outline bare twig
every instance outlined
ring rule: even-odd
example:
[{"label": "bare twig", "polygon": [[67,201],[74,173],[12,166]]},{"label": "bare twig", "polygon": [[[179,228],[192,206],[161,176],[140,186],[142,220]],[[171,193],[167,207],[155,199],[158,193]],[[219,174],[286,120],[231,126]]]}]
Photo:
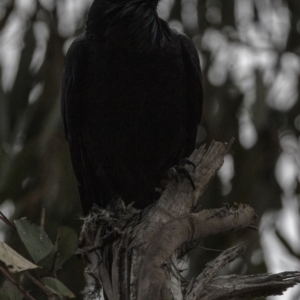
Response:
[{"label": "bare twig", "polygon": [[35,300],[36,299],[32,297],[19,283],[15,281],[13,277],[11,277],[10,273],[2,266],[0,264],[0,271],[15,287],[24,295],[25,299],[31,300]]},{"label": "bare twig", "polygon": [[11,222],[9,220],[0,210],[0,220],[1,220],[8,226],[12,228],[16,231],[17,231],[16,226]]},{"label": "bare twig", "polygon": [[[50,290],[46,288],[42,282],[34,277],[27,271],[26,272],[25,270],[24,275],[37,286],[48,296],[54,295],[53,294]],[[0,220],[1,220],[10,227],[14,229],[17,233],[17,229],[15,225],[8,220],[4,214],[0,211]],[[33,263],[33,261],[31,257],[29,253],[30,259]]]},{"label": "bare twig", "polygon": [[43,292],[49,297],[53,295],[53,294],[41,281],[37,279],[33,276],[27,271],[25,271],[24,274],[27,278],[39,288],[40,288],[42,292]]},{"label": "bare twig", "polygon": [[44,230],[45,222],[45,207],[43,204],[41,208],[41,212],[40,227],[43,231]]}]

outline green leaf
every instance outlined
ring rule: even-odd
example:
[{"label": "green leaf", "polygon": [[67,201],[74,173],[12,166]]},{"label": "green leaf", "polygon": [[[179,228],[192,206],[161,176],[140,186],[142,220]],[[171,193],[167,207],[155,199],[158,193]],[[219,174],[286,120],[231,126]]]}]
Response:
[{"label": "green leaf", "polygon": [[[9,271],[12,273],[16,273],[21,272],[26,270],[38,268],[38,266],[37,266],[26,259],[11,248],[6,244],[4,242],[0,241],[0,261],[4,263]],[[0,299],[2,299],[1,296]]]},{"label": "green leaf", "polygon": [[75,295],[62,283],[58,280],[54,278],[50,277],[45,277],[41,279],[43,280],[42,281],[47,288],[53,293],[60,296],[61,297],[75,298]]},{"label": "green leaf", "polygon": [[56,295],[49,297],[41,290],[37,288],[35,288],[30,290],[30,294],[34,299],[39,300],[57,300],[55,299],[61,300],[61,298],[57,295]]},{"label": "green leaf", "polygon": [[38,265],[42,267],[43,267],[43,270],[39,273],[42,274],[46,271],[53,271],[54,268],[57,255],[57,245],[54,245],[54,246],[49,254],[41,260],[39,261]]},{"label": "green leaf", "polygon": [[9,296],[6,291],[5,289],[4,291],[3,287],[1,290],[0,288],[0,299],[3,300],[11,300]]},{"label": "green leaf", "polygon": [[23,299],[23,295],[10,281],[6,280],[3,284],[3,286],[0,290],[0,299],[3,300],[21,300]]},{"label": "green leaf", "polygon": [[58,250],[55,262],[55,271],[59,269],[74,253],[77,248],[78,244],[78,237],[76,231],[72,228],[64,226],[58,228],[58,232],[57,239],[55,245],[56,245]]},{"label": "green leaf", "polygon": [[21,239],[32,258],[35,263],[37,263],[47,256],[53,249],[53,245],[51,241],[43,230],[36,225],[28,221],[27,218],[23,218],[14,222],[17,228],[18,233]]}]

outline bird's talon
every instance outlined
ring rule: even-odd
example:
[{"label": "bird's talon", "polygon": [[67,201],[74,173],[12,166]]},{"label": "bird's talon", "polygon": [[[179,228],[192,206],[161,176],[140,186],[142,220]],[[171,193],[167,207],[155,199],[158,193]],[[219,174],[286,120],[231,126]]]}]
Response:
[{"label": "bird's talon", "polygon": [[183,174],[183,175],[190,183],[194,191],[195,189],[195,185],[193,180],[188,170],[184,167],[180,165],[177,165],[169,169],[168,173],[168,177],[171,179],[175,178],[176,182],[179,183],[179,173]]},{"label": "bird's talon", "polygon": [[181,166],[180,166],[178,170],[178,172],[183,174],[185,178],[189,181],[193,189],[194,191],[195,189],[195,185],[193,180],[189,172],[185,167]]},{"label": "bird's talon", "polygon": [[176,182],[179,183],[179,178],[177,168],[177,166],[170,168],[168,172],[168,177],[171,179],[175,178]]},{"label": "bird's talon", "polygon": [[181,166],[188,165],[192,166],[194,170],[196,169],[196,165],[190,160],[187,158],[183,158],[180,160],[180,164]]}]

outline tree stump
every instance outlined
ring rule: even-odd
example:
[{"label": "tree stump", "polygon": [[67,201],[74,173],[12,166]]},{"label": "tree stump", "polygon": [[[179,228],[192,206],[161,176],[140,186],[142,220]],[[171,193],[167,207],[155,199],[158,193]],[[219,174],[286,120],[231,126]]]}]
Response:
[{"label": "tree stump", "polygon": [[106,299],[112,300],[125,299],[131,300],[206,299],[240,299],[254,296],[280,294],[289,287],[293,286],[299,282],[300,272],[287,272],[275,275],[265,274],[261,275],[241,276],[235,275],[214,277],[219,270],[244,252],[245,247],[241,245],[228,249],[207,265],[198,277],[188,282],[181,277],[178,265],[180,258],[192,248],[200,239],[210,235],[232,230],[248,228],[256,218],[254,209],[245,204],[208,210],[201,210],[196,206],[206,187],[223,164],[223,160],[233,144],[233,138],[228,144],[213,141],[206,151],[205,144],[193,153],[189,159],[196,165],[195,171],[190,170],[196,189],[192,189],[190,182],[184,178],[180,183],[173,181],[169,183],[163,192],[158,202],[142,211],[137,210],[131,205],[126,207],[121,199],[115,201],[105,209],[94,207],[89,216],[85,218],[81,236],[81,241],[77,253],[83,255],[90,263],[86,270],[87,284],[84,294],[86,300],[92,300],[101,299],[101,290]]}]

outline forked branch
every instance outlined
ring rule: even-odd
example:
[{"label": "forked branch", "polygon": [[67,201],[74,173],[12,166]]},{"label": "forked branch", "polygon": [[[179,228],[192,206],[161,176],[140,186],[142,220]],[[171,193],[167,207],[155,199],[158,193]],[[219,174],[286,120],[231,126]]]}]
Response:
[{"label": "forked branch", "polygon": [[232,230],[243,229],[249,227],[256,217],[254,210],[248,205],[241,204],[231,208],[226,207],[210,210],[203,210],[193,213],[195,207],[206,187],[223,164],[224,157],[229,151],[233,141],[228,144],[212,142],[207,151],[204,145],[193,152],[190,159],[196,166],[195,171],[191,173],[196,189],[192,189],[190,183],[185,178],[181,183],[170,182],[162,194],[158,202],[141,213],[130,206],[126,207],[119,205],[107,210],[96,208],[93,214],[86,219],[83,234],[84,239],[79,253],[87,255],[92,263],[88,271],[94,279],[95,287],[89,286],[87,290],[95,292],[86,295],[86,300],[99,299],[95,296],[99,291],[99,282],[102,282],[106,299],[115,300],[123,299],[134,300],[166,300],[173,299],[177,300],[216,299],[237,299],[254,295],[280,294],[285,290],[299,282],[299,273],[286,273],[275,275],[231,276],[215,277],[217,272],[225,265],[243,253],[245,246],[239,246],[226,250],[217,258],[208,264],[201,274],[187,285],[185,280],[182,280],[178,266],[178,260],[184,246],[210,235]]}]

